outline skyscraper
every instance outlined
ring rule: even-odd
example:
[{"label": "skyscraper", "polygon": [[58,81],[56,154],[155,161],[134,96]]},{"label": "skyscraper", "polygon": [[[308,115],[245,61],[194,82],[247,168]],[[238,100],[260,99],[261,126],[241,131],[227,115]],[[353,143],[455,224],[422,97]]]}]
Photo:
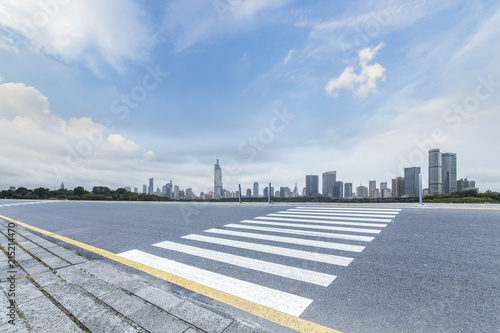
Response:
[{"label": "skyscraper", "polygon": [[442,177],[442,155],[439,149],[430,149],[429,152],[429,194],[443,194]]},{"label": "skyscraper", "polygon": [[404,194],[404,177],[397,177],[394,179],[392,179],[392,197],[402,197]]},{"label": "skyscraper", "polygon": [[341,181],[336,181],[334,184],[332,196],[335,198],[336,198],[340,199],[344,197],[343,193],[344,189],[343,182]]},{"label": "skyscraper", "polygon": [[442,153],[442,170],[443,192],[445,194],[449,194],[453,192],[457,191],[457,158],[456,153]]},{"label": "skyscraper", "polygon": [[387,188],[387,182],[380,182],[380,194],[382,198],[383,198],[387,197],[385,196]]},{"label": "skyscraper", "polygon": [[409,168],[405,168],[404,171],[404,195],[406,195],[410,197],[419,197],[419,175],[421,172],[421,168],[419,167],[411,167]]},{"label": "skyscraper", "polygon": [[330,198],[333,194],[333,188],[336,181],[336,171],[330,171],[322,174],[322,194],[326,196],[330,196]]},{"label": "skyscraper", "polygon": [[369,197],[372,198],[374,197],[374,194],[373,194],[376,188],[376,180],[370,180],[369,183],[369,187],[368,189]]},{"label": "skyscraper", "polygon": [[356,197],[359,198],[368,198],[368,188],[365,186],[361,185],[356,188]]},{"label": "skyscraper", "polygon": [[352,189],[353,191],[352,184],[353,183],[345,183],[344,188],[344,194],[345,198],[352,198],[352,193],[353,195]]},{"label": "skyscraper", "polygon": [[259,197],[259,184],[258,182],[254,182],[253,185],[253,197]]},{"label": "skyscraper", "polygon": [[147,185],[143,185],[143,192],[144,194],[147,193]]},{"label": "skyscraper", "polygon": [[293,192],[293,197],[297,197],[299,196],[297,184],[296,182],[295,185]]},{"label": "skyscraper", "polygon": [[154,185],[153,187],[154,182],[154,178],[150,178],[149,181],[148,194],[152,195],[154,192]]},{"label": "skyscraper", "polygon": [[217,163],[214,166],[214,199],[218,200],[222,198],[223,191],[222,176],[222,172],[221,168],[219,164],[219,159],[217,159]]},{"label": "skyscraper", "polygon": [[[319,195],[319,176],[317,175],[306,175],[306,196],[315,196]],[[333,190],[333,183],[332,185],[332,192]]]}]

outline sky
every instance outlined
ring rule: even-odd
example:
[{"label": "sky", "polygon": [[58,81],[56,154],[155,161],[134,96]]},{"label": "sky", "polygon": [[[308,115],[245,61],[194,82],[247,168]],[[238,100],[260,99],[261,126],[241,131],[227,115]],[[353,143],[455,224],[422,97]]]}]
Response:
[{"label": "sky", "polygon": [[78,186],[139,187],[139,192],[152,176],[158,188],[171,180],[182,188],[192,188],[195,193],[214,191],[213,167],[218,157],[222,168],[224,188],[230,191],[252,187],[253,182],[293,188],[296,182],[301,192],[307,175],[337,170],[337,180],[367,186],[370,179],[381,183],[403,175],[404,167],[421,166],[425,188],[428,181],[428,149],[457,153],[458,177],[474,180],[481,191],[500,191],[500,42],[500,2],[482,0],[460,1],[392,0],[388,1],[198,0],[145,1],[141,0],[1,0],[0,5],[0,190],[13,186],[58,188],[62,181],[68,189]]}]

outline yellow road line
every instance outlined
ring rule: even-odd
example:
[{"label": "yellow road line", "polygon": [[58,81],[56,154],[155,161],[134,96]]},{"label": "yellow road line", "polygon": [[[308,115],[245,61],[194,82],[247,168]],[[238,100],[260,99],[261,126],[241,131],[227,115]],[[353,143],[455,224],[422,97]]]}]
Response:
[{"label": "yellow road line", "polygon": [[121,257],[113,253],[42,229],[27,224],[1,215],[0,218],[17,224],[29,229],[73,245],[136,269],[170,282],[215,300],[229,305],[285,327],[293,329],[299,332],[312,332],[341,333],[338,331],[276,310],[246,300],[218,290],[210,288],[200,284],[164,271]]}]

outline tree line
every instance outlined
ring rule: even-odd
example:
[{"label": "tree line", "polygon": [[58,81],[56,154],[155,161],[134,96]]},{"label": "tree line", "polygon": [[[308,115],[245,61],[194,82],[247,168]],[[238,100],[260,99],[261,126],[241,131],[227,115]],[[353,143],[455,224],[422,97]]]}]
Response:
[{"label": "tree line", "polygon": [[29,189],[25,187],[20,187],[15,190],[2,190],[0,193],[0,199],[19,199],[72,200],[95,200],[118,201],[167,201],[171,200],[170,198],[147,194],[130,192],[123,188],[119,188],[114,190],[104,186],[94,186],[91,192],[86,190],[81,186],[78,186],[72,190],[66,189],[51,190],[46,188],[41,187],[34,189]]}]

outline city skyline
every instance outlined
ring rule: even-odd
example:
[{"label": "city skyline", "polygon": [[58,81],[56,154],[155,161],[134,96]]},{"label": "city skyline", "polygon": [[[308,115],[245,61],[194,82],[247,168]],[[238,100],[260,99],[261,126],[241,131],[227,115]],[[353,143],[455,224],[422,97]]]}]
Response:
[{"label": "city skyline", "polygon": [[240,184],[251,189],[254,181],[265,184],[271,181],[279,187],[305,187],[303,175],[320,175],[329,170],[337,170],[354,187],[373,179],[390,184],[394,177],[402,175],[406,166],[420,167],[427,185],[427,152],[436,146],[461,158],[458,179],[472,176],[482,190],[500,191],[500,156],[490,153],[491,145],[500,140],[497,125],[500,121],[500,46],[497,40],[500,30],[500,2],[488,0],[424,2],[402,1],[303,2],[290,0],[230,1],[227,10],[220,13],[211,1],[141,1],[73,2],[53,0],[50,7],[36,1],[7,1],[0,4],[0,186],[56,187],[63,182],[67,187],[103,184],[113,188],[142,186],[153,176],[155,184],[165,184],[171,179],[197,192],[214,190],[213,165],[216,154],[224,159],[224,187],[234,189]]}]

